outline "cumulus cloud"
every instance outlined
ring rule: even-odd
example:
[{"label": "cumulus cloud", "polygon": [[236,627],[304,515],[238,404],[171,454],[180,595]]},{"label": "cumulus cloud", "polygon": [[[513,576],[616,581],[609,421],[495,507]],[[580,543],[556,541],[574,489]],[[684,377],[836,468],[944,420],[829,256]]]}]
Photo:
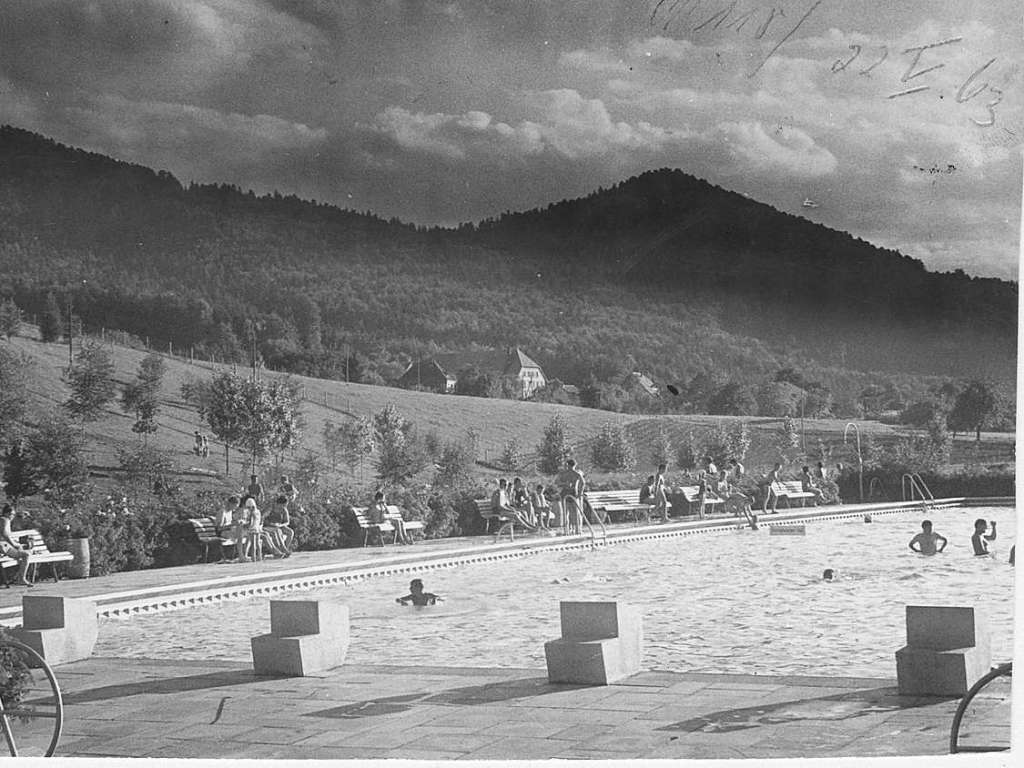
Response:
[{"label": "cumulus cloud", "polygon": [[780,126],[769,132],[761,122],[728,122],[720,125],[716,132],[733,156],[753,171],[762,173],[779,171],[795,177],[815,177],[830,174],[836,170],[837,161],[833,154],[819,145],[805,132],[796,128]]},{"label": "cumulus cloud", "polygon": [[510,159],[535,155],[547,151],[566,158],[597,157],[611,153],[655,152],[671,144],[677,144],[688,138],[687,132],[667,130],[644,121],[633,123],[614,120],[601,99],[587,99],[571,88],[532,92],[525,100],[531,117],[512,124],[494,120],[492,116],[482,111],[471,111],[461,114],[434,114],[414,113],[394,105],[378,115],[373,126],[375,130],[389,137],[404,149],[460,160],[470,158],[477,160],[492,158]]}]

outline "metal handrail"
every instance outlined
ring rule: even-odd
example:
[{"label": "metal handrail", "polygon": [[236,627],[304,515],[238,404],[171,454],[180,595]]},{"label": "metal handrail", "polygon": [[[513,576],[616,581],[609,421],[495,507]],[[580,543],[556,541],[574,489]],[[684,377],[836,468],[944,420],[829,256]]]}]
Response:
[{"label": "metal handrail", "polygon": [[[586,499],[586,493],[584,492],[579,500],[579,505],[580,517],[586,524],[590,532],[592,544],[596,544],[597,536],[596,532],[586,513],[586,509],[588,502]],[[596,509],[591,506],[591,510],[594,512],[594,516],[601,527],[603,537],[607,539],[607,529]]]},{"label": "metal handrail", "polygon": [[915,490],[920,497],[922,502],[934,501],[934,497],[921,477],[918,473],[904,473],[901,477],[901,495],[903,501],[913,501]]},{"label": "metal handrail", "polygon": [[981,689],[994,679],[1004,676],[1012,676],[1012,661],[998,666],[988,672],[971,687],[961,701],[956,711],[950,731],[950,754],[973,752],[986,752],[1007,751],[1010,747],[961,747],[958,742],[959,738],[959,732],[963,717],[969,704]]},{"label": "metal handrail", "polygon": [[868,500],[874,497],[875,488],[877,487],[879,492],[878,494],[881,498],[885,499],[884,488],[884,484],[881,478],[877,476],[870,478],[868,493],[867,496]]}]

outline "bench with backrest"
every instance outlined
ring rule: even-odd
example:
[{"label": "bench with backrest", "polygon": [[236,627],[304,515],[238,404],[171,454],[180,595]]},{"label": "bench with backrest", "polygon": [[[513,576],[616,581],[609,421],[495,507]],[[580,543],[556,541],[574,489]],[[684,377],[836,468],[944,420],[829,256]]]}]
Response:
[{"label": "bench with backrest", "polygon": [[220,555],[220,560],[224,560],[223,547],[232,547],[236,544],[235,539],[218,534],[213,518],[207,517],[203,518],[191,518],[187,520],[191,527],[197,541],[203,548],[202,562],[208,562],[210,545],[214,545]]},{"label": "bench with backrest", "polygon": [[[48,564],[55,582],[59,581],[60,576],[56,565],[73,560],[73,555],[69,552],[63,551],[51,552],[48,548],[39,531],[35,529],[26,529],[12,532],[12,537],[28,547],[30,552],[29,567],[26,577],[29,581],[34,581],[40,565]],[[18,560],[3,555],[0,559],[0,576],[3,584],[7,586],[6,568],[17,566]]]},{"label": "bench with backrest", "polygon": [[490,498],[474,500],[480,515],[486,522],[485,533],[489,533],[492,521],[500,524],[495,536],[496,541],[506,529],[510,536],[510,540],[514,541],[514,526],[516,522],[515,518],[505,513],[496,511],[492,509]]},{"label": "bench with backrest", "polygon": [[681,486],[678,491],[681,492],[688,504],[692,513],[694,506],[698,506],[697,513],[703,518],[706,509],[716,505],[723,504],[725,500],[720,497],[713,491],[709,489],[705,495],[703,502],[703,506],[701,506],[700,485],[694,485],[692,486]]},{"label": "bench with backrest", "polygon": [[793,499],[800,499],[800,506],[804,506],[806,499],[815,499],[815,493],[804,491],[801,480],[789,481],[780,481],[772,482],[771,489],[778,499],[785,499],[787,507],[791,505]]},{"label": "bench with backrest", "polygon": [[[595,491],[587,491],[585,495],[592,509],[599,514],[603,512],[606,519],[615,520],[616,515],[621,513],[632,514],[635,521],[639,522],[640,516],[644,516],[645,520],[649,521],[651,511],[656,506],[652,503],[639,503],[640,488],[633,490]],[[668,504],[668,509],[672,506]]]},{"label": "bench with backrest", "polygon": [[397,505],[387,505],[388,514],[385,516],[390,520],[398,519],[403,521],[404,528],[410,535],[417,532],[423,533],[424,523],[418,520],[406,520]]},{"label": "bench with backrest", "polygon": [[371,523],[367,516],[368,507],[350,507],[353,515],[360,528],[364,533],[363,547],[367,545],[369,537],[371,533],[376,533],[381,547],[385,544],[385,534],[389,533],[393,535],[393,544],[397,533],[392,523],[386,519],[380,523]]}]

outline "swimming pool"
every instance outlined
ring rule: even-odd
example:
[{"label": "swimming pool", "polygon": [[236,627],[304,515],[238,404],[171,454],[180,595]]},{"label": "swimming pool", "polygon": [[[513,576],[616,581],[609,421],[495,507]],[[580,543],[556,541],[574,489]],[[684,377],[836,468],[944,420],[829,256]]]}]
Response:
[{"label": "swimming pool", "polygon": [[[639,605],[644,619],[645,668],[730,673],[894,676],[894,651],[905,643],[904,608],[906,604],[975,605],[985,616],[992,635],[993,663],[1012,658],[1013,570],[1005,561],[1015,534],[1013,508],[935,510],[927,515],[951,542],[943,555],[927,558],[910,553],[906,542],[920,530],[921,513],[878,515],[871,524],[857,521],[807,523],[805,536],[774,536],[766,529],[624,543],[592,550],[553,552],[510,560],[474,564],[420,574],[429,590],[447,597],[444,605],[420,610],[396,606],[394,597],[408,593],[409,575],[379,577],[345,585],[289,592],[283,597],[331,599],[350,606],[352,637],[348,660],[354,663],[496,667],[544,667],[543,641],[559,636],[559,600],[619,600]],[[157,658],[250,660],[249,637],[269,631],[268,598],[253,598],[158,614],[102,619],[95,655]],[[993,558],[973,558],[969,539],[976,516],[997,521],[999,529]],[[840,578],[831,584],[820,579],[826,566],[838,570]]]}]

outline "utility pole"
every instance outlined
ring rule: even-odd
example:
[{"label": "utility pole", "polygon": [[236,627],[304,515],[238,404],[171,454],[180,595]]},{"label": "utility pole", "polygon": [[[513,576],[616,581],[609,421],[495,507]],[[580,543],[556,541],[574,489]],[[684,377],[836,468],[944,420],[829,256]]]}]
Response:
[{"label": "utility pole", "polygon": [[72,294],[69,290],[67,309],[67,328],[68,350],[68,359],[69,369],[73,364],[73,319],[72,321],[73,301]]}]

